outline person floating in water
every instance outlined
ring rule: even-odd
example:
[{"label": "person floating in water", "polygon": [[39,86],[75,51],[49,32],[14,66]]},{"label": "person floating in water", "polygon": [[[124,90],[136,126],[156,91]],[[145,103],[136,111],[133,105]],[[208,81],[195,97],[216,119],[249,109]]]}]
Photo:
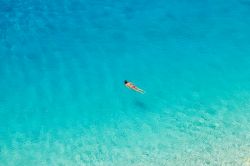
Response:
[{"label": "person floating in water", "polygon": [[124,82],[125,86],[137,92],[144,94],[145,92],[145,91],[135,86],[132,82],[128,82],[126,79]]}]

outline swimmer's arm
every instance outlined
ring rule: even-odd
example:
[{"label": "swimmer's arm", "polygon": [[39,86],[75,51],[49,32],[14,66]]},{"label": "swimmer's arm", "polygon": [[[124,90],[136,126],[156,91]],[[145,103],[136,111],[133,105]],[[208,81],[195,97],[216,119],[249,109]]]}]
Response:
[{"label": "swimmer's arm", "polygon": [[128,88],[132,88],[130,86],[126,85],[124,85]]}]

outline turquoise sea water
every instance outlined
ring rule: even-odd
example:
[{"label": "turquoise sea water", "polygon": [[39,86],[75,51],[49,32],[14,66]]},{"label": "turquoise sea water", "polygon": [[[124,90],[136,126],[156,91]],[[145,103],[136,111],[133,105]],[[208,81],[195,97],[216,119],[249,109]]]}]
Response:
[{"label": "turquoise sea water", "polygon": [[[250,1],[246,0],[193,0],[189,1],[181,0],[174,1],[166,0],[155,1],[142,0],[138,1],[86,0],[57,0],[53,1],[13,0],[0,0],[0,166],[158,166],[243,165],[250,165],[250,16]],[[124,87],[123,82],[125,78],[147,91],[145,95],[138,94]]]}]

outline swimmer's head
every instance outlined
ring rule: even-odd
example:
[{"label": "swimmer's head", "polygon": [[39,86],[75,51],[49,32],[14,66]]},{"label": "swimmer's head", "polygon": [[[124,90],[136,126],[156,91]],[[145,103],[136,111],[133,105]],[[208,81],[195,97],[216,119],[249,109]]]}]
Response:
[{"label": "swimmer's head", "polygon": [[124,80],[124,84],[127,84],[129,82],[126,80]]}]

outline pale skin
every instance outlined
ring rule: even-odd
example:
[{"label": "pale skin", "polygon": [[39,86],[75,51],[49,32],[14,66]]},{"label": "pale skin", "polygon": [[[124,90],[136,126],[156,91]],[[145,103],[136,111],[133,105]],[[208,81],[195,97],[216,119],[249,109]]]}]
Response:
[{"label": "pale skin", "polygon": [[144,94],[145,92],[145,91],[137,87],[131,82],[127,82],[126,84],[125,82],[125,86],[137,92]]}]

